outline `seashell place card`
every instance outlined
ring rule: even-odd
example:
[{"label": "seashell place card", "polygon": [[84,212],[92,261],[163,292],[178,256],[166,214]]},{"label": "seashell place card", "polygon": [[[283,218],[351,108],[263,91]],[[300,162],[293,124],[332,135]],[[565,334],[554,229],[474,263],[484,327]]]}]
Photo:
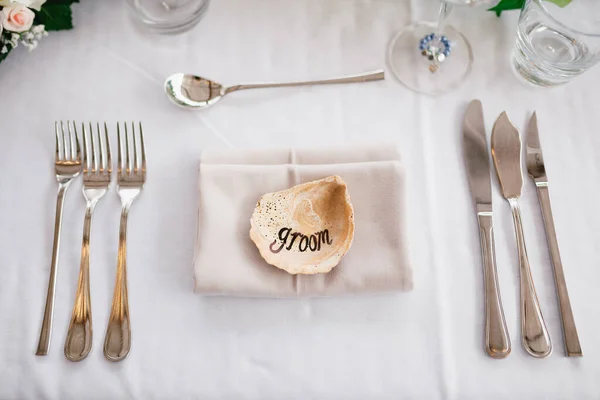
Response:
[{"label": "seashell place card", "polygon": [[349,250],[354,239],[354,212],[345,182],[338,176],[331,176],[323,179],[301,184],[282,191],[264,194],[259,200],[251,217],[250,239],[254,242],[263,258],[266,262],[291,274],[309,274],[326,273],[335,267]]}]

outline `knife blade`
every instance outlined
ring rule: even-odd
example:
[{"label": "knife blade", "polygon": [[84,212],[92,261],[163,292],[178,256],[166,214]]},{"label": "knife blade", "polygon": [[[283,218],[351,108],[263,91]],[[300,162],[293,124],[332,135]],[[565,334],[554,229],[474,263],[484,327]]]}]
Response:
[{"label": "knife blade", "polygon": [[512,123],[505,112],[502,112],[494,124],[492,131],[492,155],[503,194],[506,199],[513,198],[519,198],[521,194],[523,182],[521,164],[521,138],[518,130]]},{"label": "knife blade", "polygon": [[550,202],[548,184],[542,151],[539,139],[537,116],[534,112],[529,122],[527,138],[526,157],[528,172],[535,183],[543,218],[547,241],[551,257],[553,267],[558,300],[565,343],[565,349],[567,356],[583,356],[582,351],[576,327],[568,293],[563,267],[560,255]]},{"label": "knife blade", "polygon": [[511,346],[501,301],[497,278],[492,210],[490,164],[483,115],[482,103],[478,100],[473,100],[468,107],[463,120],[463,146],[469,184],[475,206],[479,229],[483,266],[483,270],[485,297],[485,350],[492,358],[503,358],[510,354]]},{"label": "knife blade", "polygon": [[526,155],[526,161],[528,172],[532,179],[537,183],[547,183],[547,179],[543,157],[539,137],[536,112],[534,112],[529,121],[527,138]]},{"label": "knife blade", "polygon": [[482,104],[479,100],[473,100],[469,105],[465,114],[463,125],[463,142],[471,193],[477,208],[491,212],[491,182],[489,156],[484,124]]},{"label": "knife blade", "polygon": [[520,208],[518,201],[521,194],[522,184],[521,153],[521,138],[518,130],[512,123],[504,111],[498,118],[493,126],[491,139],[492,155],[495,167],[502,189],[503,194],[511,206],[517,244],[520,269],[521,334],[523,346],[529,354],[535,357],[542,358],[549,356],[552,351],[552,345],[540,307],[532,277],[526,248]]}]

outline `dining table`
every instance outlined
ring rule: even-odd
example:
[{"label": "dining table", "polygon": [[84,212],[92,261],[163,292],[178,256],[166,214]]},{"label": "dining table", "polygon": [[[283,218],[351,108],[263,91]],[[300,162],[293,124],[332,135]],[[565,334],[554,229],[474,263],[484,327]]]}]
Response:
[{"label": "dining table", "polygon": [[[125,1],[84,1],[73,5],[74,30],[49,33],[32,53],[18,47],[0,66],[0,399],[600,399],[600,245],[598,201],[600,194],[600,117],[600,68],[595,68],[556,88],[538,88],[522,83],[511,69],[511,53],[515,42],[518,10],[505,12],[499,17],[481,7],[456,7],[447,20],[470,40],[474,58],[471,74],[460,88],[436,97],[412,92],[395,79],[387,64],[388,44],[397,31],[417,20],[436,20],[438,0],[213,0],[201,21],[192,30],[176,35],[158,35],[135,23]],[[406,245],[414,275],[413,291],[283,299],[213,296],[194,293],[193,263],[198,209],[198,165],[203,150],[294,148],[375,144],[398,146],[406,176]],[[552,268],[535,186],[526,174],[520,200],[529,259],[539,301],[554,348],[550,358],[532,358],[520,344],[519,265],[510,207],[503,199],[496,175],[492,177],[498,281],[513,352],[501,361],[487,356],[484,346],[484,289],[479,233],[469,188],[462,143],[462,118],[471,99],[481,99],[489,144],[493,121],[505,110],[523,135],[530,117],[536,111],[560,250],[584,357],[566,357]],[[35,355],[42,320],[51,258],[57,184],[54,175],[54,121],[106,122],[114,140],[117,122],[143,122],[148,168],[144,188],[129,216],[127,262],[132,340],[130,354],[121,362],[106,361],[102,349],[113,294],[119,237],[120,202],[115,183],[95,211],[92,232],[90,274],[94,332],[92,353],[82,362],[69,362],[63,351],[77,287],[85,203],[79,179],[65,199],[52,340],[47,357]],[[177,72],[194,73],[226,84],[320,79],[380,69],[386,69],[385,81],[356,84],[256,90],[233,93],[207,110],[185,110],[172,105],[162,88],[166,77]]]}]

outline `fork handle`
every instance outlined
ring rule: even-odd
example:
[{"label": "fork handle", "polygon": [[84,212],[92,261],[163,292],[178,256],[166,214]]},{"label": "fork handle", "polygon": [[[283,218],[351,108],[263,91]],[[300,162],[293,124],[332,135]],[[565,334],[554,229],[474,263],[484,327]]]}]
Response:
[{"label": "fork handle", "polygon": [[126,357],[130,351],[131,337],[128,297],[126,273],[126,238],[127,224],[130,204],[123,204],[120,221],[119,243],[116,278],[115,287],[109,320],[104,343],[104,354],[107,359],[114,362],[120,361]]},{"label": "fork handle", "polygon": [[78,283],[72,315],[65,344],[64,351],[66,358],[74,362],[83,360],[90,353],[92,346],[92,319],[90,289],[90,277],[89,273],[90,253],[90,237],[92,217],[96,202],[88,202],[85,214],[80,269]]},{"label": "fork handle", "polygon": [[64,183],[60,181],[57,196],[53,245],[51,265],[44,314],[36,355],[44,356],[48,354],[51,336],[54,309],[56,285],[58,257],[59,251],[61,226],[62,224],[62,215],[65,193],[71,181]]}]

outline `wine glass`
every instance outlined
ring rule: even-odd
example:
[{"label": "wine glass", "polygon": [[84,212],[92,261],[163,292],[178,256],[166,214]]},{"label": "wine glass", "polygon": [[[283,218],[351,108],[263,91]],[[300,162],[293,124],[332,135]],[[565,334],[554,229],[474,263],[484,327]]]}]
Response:
[{"label": "wine glass", "polygon": [[417,92],[432,95],[437,95],[454,89],[460,85],[470,73],[473,59],[471,47],[468,41],[459,31],[444,23],[454,4],[474,6],[483,5],[492,6],[500,0],[442,0],[437,22],[416,22],[399,31],[391,40],[388,51],[388,59],[393,73],[399,81],[409,88]]}]

